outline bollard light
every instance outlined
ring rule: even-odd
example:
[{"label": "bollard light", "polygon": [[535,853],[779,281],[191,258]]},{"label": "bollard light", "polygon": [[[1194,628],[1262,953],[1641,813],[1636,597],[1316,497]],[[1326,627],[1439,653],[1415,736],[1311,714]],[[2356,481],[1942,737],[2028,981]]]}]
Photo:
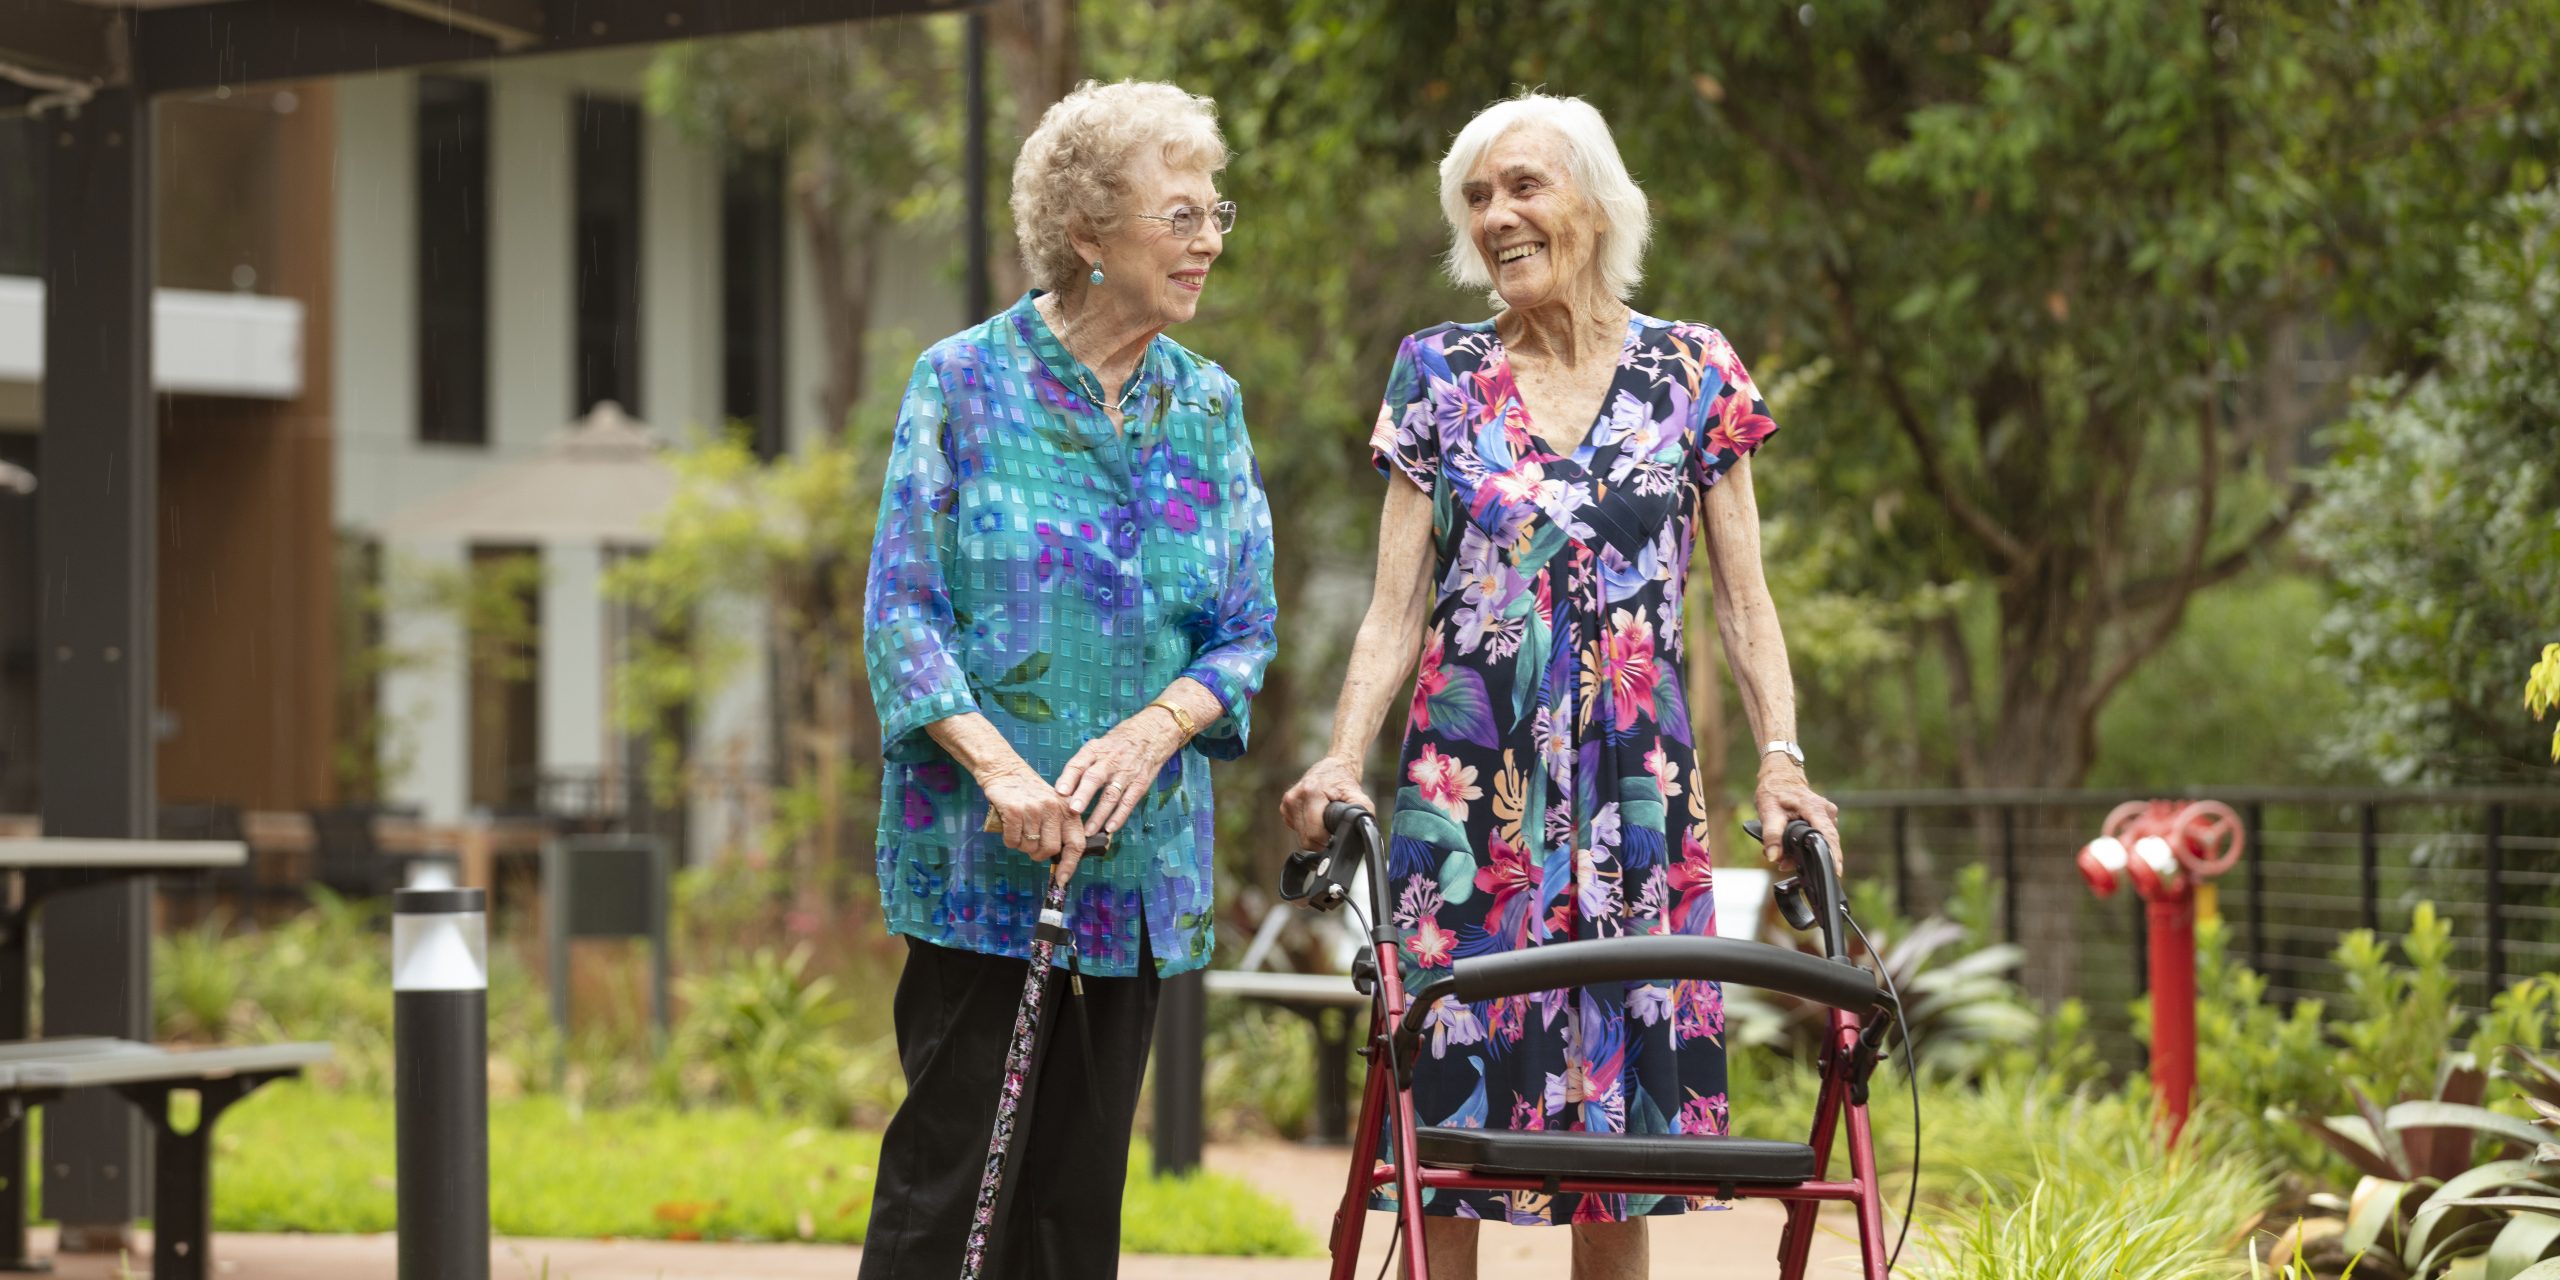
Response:
[{"label": "bollard light", "polygon": [[405,889],[395,893],[392,938],[395,1003],[395,1072],[398,1280],[489,1280],[490,1250],[487,1091],[487,941],[484,891],[477,888]]}]

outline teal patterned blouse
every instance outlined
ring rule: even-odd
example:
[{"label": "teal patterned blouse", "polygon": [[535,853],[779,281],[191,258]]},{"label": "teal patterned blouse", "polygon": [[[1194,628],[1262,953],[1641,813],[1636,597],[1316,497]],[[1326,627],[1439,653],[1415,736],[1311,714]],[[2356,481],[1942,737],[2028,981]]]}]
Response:
[{"label": "teal patterned blouse", "polygon": [[1246,745],[1249,701],[1277,647],[1270,516],[1233,377],[1167,338],[1156,337],[1122,395],[1125,435],[1099,409],[1099,379],[1066,351],[1033,306],[1033,296],[924,352],[910,378],[892,445],[866,591],[866,659],[884,740],[878,873],[889,930],[947,947],[1027,957],[1046,869],[982,829],[988,805],[973,778],[923,730],[930,722],[971,711],[984,714],[1033,768],[1053,780],[1077,750],[1141,709],[1184,675],[1212,690],[1224,709],[1160,774],[1107,853],[1081,862],[1067,904],[1084,970],[1117,977],[1136,973],[1142,932],[1163,976],[1207,966],[1213,946],[1213,806],[1207,758],[1234,758]]}]

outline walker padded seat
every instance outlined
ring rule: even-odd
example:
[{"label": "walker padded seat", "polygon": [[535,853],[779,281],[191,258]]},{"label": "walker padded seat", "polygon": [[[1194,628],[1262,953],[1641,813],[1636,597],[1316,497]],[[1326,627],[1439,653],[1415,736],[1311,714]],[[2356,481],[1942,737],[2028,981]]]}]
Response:
[{"label": "walker padded seat", "polygon": [[1810,1145],[1745,1138],[1418,1127],[1415,1146],[1422,1165],[1497,1176],[1671,1180],[1763,1186],[1800,1184],[1817,1178],[1816,1157]]}]

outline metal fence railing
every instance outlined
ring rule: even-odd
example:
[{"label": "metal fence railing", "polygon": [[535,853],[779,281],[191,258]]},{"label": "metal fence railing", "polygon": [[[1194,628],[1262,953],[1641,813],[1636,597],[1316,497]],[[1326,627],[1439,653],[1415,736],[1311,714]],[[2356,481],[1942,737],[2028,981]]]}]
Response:
[{"label": "metal fence railing", "polygon": [[2453,964],[2464,1002],[2477,1009],[2508,982],[2528,974],[2560,969],[2560,787],[2411,789],[2205,787],[2159,793],[2016,790],[1870,792],[1835,795],[1854,869],[1884,865],[1898,910],[1909,916],[1939,910],[1963,866],[1982,862],[2005,889],[2000,929],[2028,950],[2027,986],[2047,1001],[2077,995],[2090,1005],[2093,1027],[2109,1039],[2127,1029],[2124,1005],[2143,989],[2143,934],[2139,902],[2099,901],[2081,885],[2069,861],[2114,806],[2128,799],[2218,799],[2236,808],[2247,830],[2249,852],[2214,892],[2235,956],[2268,977],[2270,995],[2287,1001],[2337,997],[2344,987],[2330,957],[2343,935],[2362,927],[2396,941],[2418,901],[2430,901],[2452,928]]}]

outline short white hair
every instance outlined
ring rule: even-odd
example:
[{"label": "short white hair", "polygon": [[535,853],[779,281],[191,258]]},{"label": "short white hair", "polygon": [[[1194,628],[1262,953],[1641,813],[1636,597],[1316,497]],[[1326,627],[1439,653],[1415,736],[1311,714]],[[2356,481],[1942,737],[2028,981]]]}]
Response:
[{"label": "short white hair", "polygon": [[1650,236],[1650,211],[1644,194],[1630,175],[1602,113],[1581,98],[1526,92],[1486,107],[1460,131],[1440,165],[1440,201],[1453,238],[1447,257],[1447,272],[1458,285],[1492,289],[1493,269],[1468,232],[1469,213],[1463,187],[1486,153],[1504,136],[1521,126],[1542,125],[1556,129],[1566,143],[1568,173],[1576,189],[1593,204],[1603,220],[1597,262],[1607,289],[1624,302],[1641,282],[1643,255]]}]

